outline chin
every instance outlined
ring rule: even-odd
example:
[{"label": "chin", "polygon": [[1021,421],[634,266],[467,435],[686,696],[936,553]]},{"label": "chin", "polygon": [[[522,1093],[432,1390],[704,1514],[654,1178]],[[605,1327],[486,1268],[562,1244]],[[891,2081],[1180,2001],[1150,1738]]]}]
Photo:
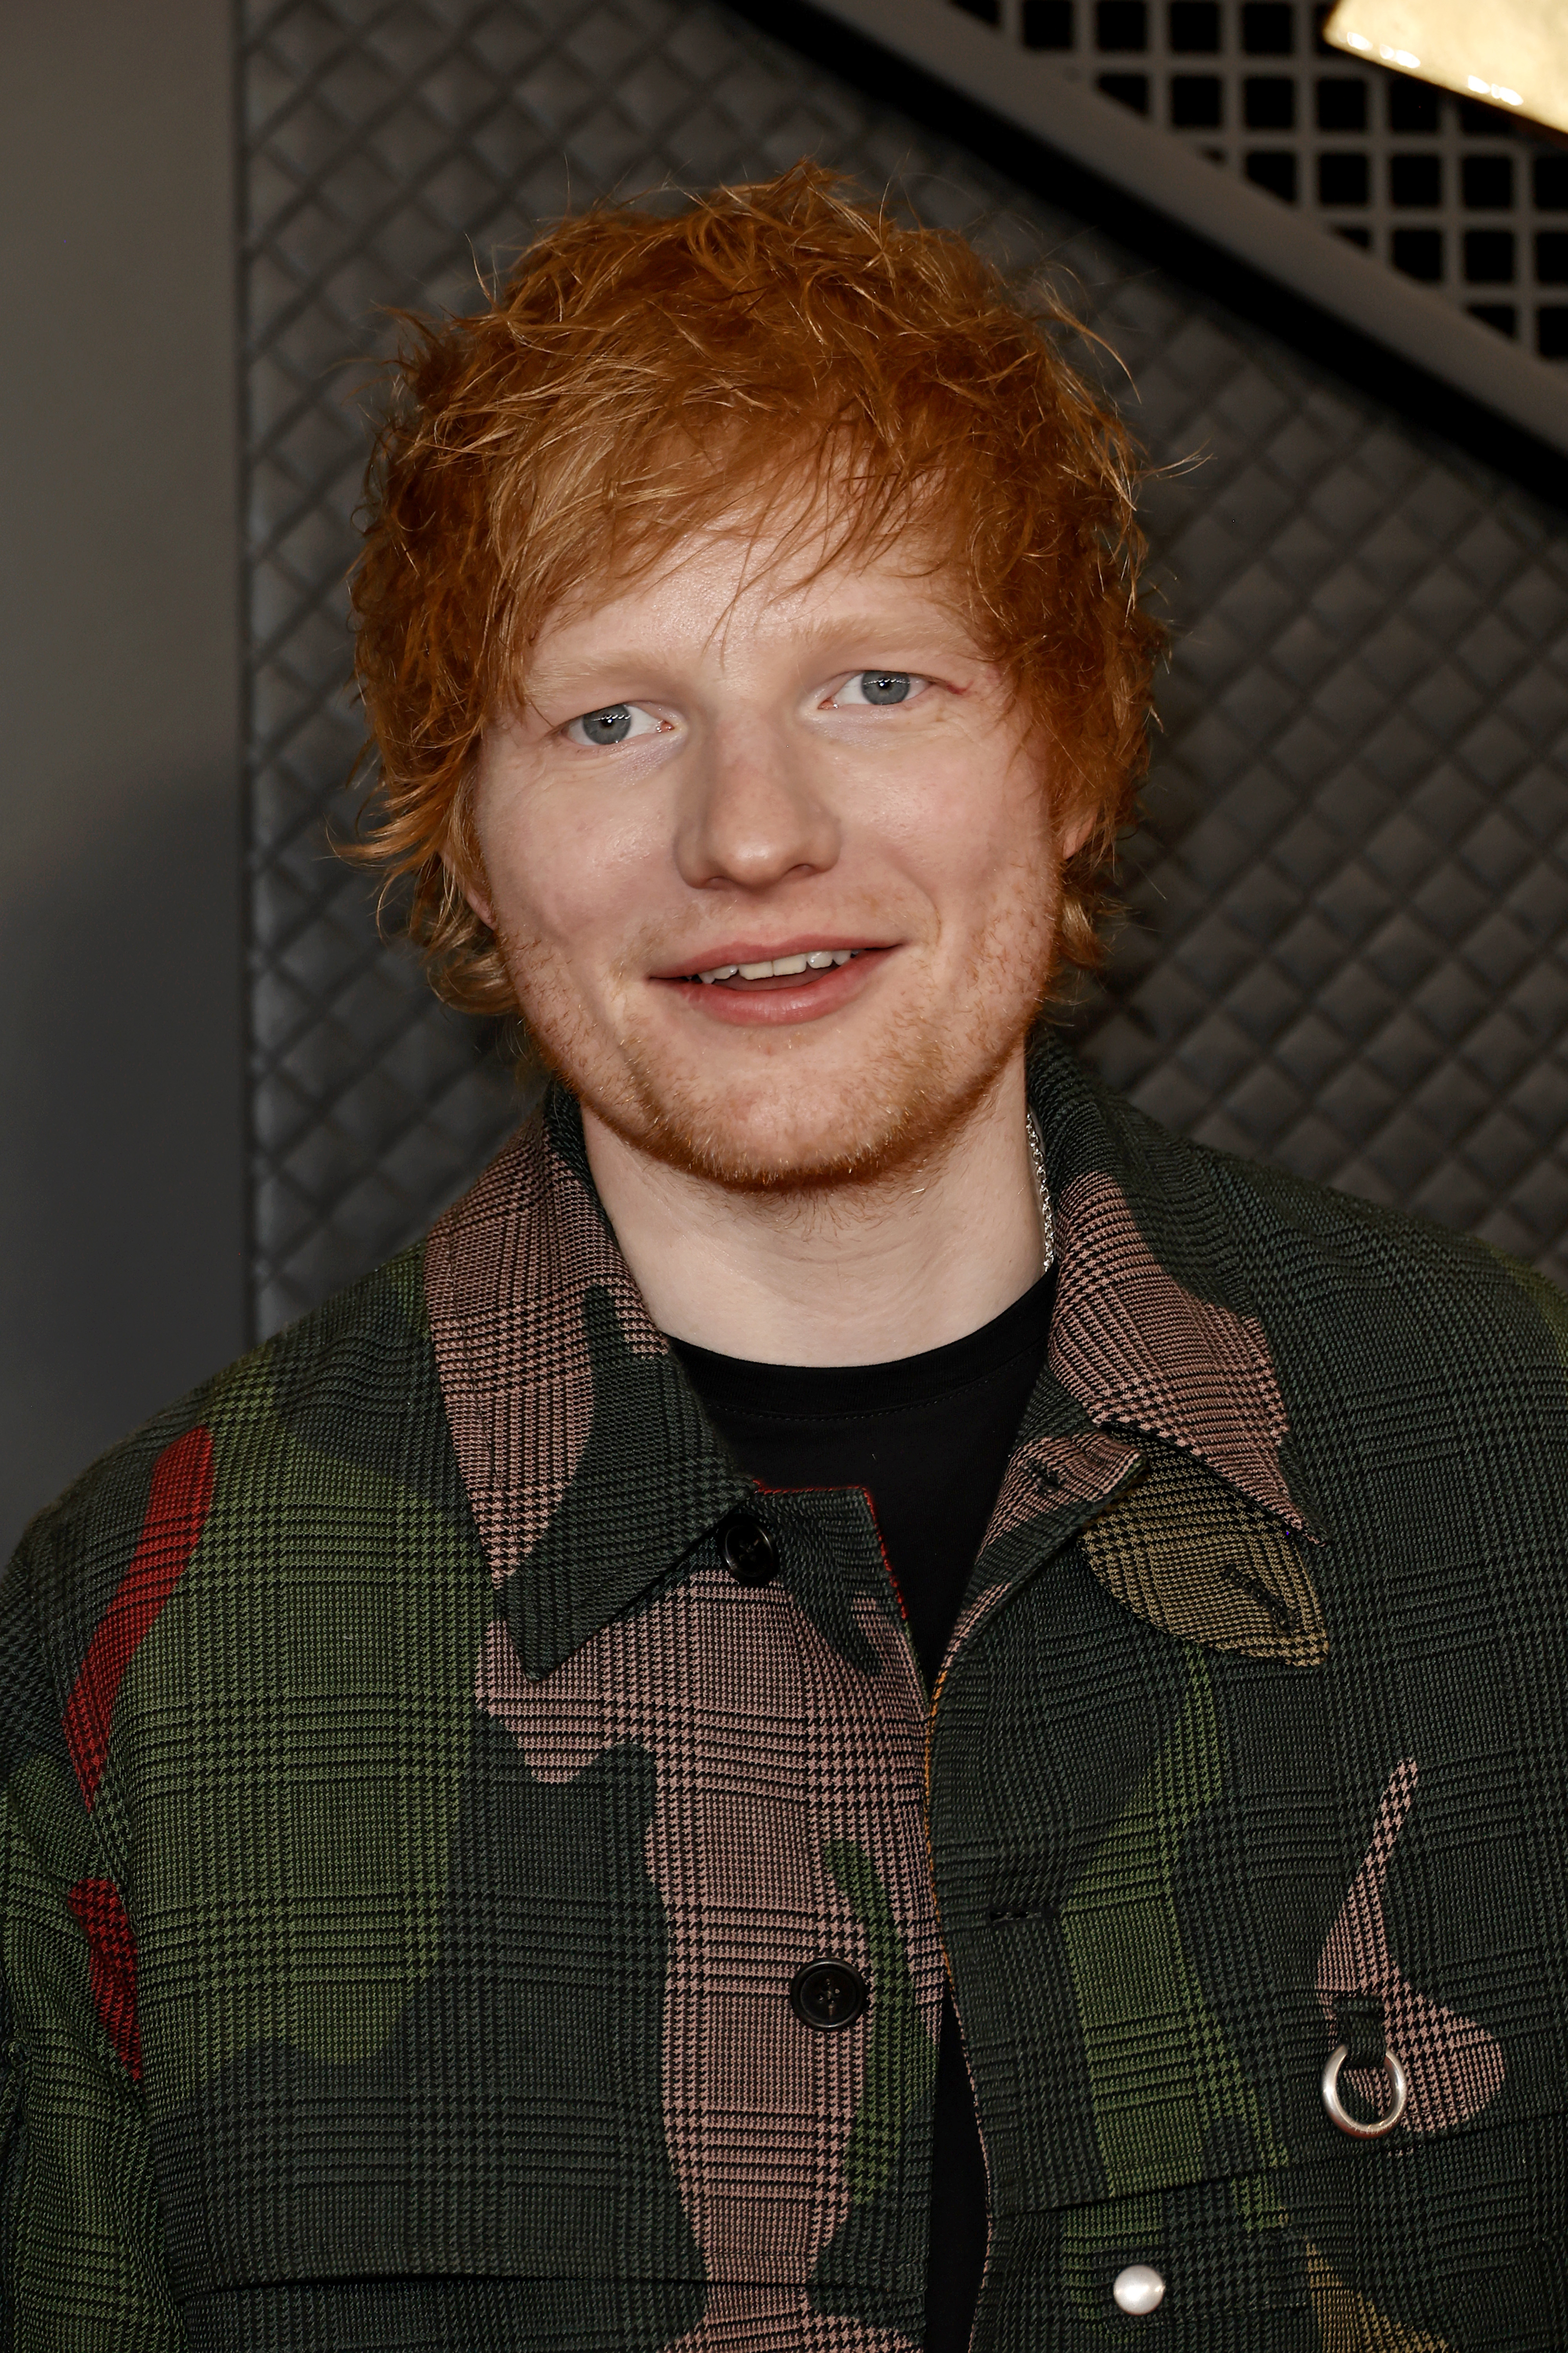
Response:
[{"label": "chin", "polygon": [[754,1089],[639,1084],[616,1101],[579,1088],[584,1101],[622,1140],[670,1166],[741,1193],[808,1192],[877,1183],[930,1155],[964,1120],[995,1073],[990,1065],[956,1087],[951,1071],[885,1067],[870,1083],[863,1071],[834,1082],[775,1069]]},{"label": "chin", "polygon": [[1037,955],[992,955],[939,1012],[929,1004],[855,1024],[850,1039],[774,1032],[757,1060],[730,1052],[701,1060],[656,1032],[592,1019],[566,990],[536,988],[519,1001],[544,1060],[594,1116],[625,1145],[675,1170],[737,1193],[779,1195],[875,1186],[937,1158],[980,1106],[1027,1034],[1045,994],[1050,941],[1048,933],[1028,943]]}]

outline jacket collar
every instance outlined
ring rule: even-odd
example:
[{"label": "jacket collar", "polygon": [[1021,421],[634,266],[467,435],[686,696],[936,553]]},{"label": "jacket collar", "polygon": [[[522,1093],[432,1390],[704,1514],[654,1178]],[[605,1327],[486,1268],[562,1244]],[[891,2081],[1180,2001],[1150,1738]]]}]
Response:
[{"label": "jacket collar", "polygon": [[1030,1068],[1030,1098],[1041,1128],[1057,1220],[1058,1292],[1049,1346],[1050,1369],[1097,1426],[1118,1425],[1171,1441],[1193,1454],[1248,1499],[1305,1534],[1310,1522],[1289,1483],[1283,1458],[1289,1424],[1264,1324],[1249,1295],[1237,1198],[1224,1188],[1225,1161],[1171,1135],[1090,1080],[1059,1040],[1040,1047]]},{"label": "jacket collar", "polygon": [[718,1438],[633,1282],[591,1183],[577,1103],[557,1087],[533,1119],[429,1234],[424,1263],[426,1304],[451,1436],[489,1565],[525,1667],[534,1676],[547,1672],[668,1570],[751,1489]]},{"label": "jacket collar", "polygon": [[[752,1489],[716,1435],[634,1283],[592,1186],[576,1103],[556,1087],[542,1110],[430,1233],[425,1275],[430,1324],[452,1440],[492,1577],[528,1672],[542,1675],[672,1569]],[[1078,1486],[1076,1519],[1117,1488],[1137,1458],[1115,1431],[1152,1433],[1187,1450],[1245,1497],[1301,1531],[1310,1525],[1284,1472],[1287,1417],[1263,1325],[1244,1292],[1233,1208],[1216,1192],[1212,1157],[1169,1135],[1101,1090],[1054,1039],[1033,1056],[1029,1082],[1056,1208],[1059,1276],[1047,1370],[1026,1415],[987,1543],[1036,1541]]]}]

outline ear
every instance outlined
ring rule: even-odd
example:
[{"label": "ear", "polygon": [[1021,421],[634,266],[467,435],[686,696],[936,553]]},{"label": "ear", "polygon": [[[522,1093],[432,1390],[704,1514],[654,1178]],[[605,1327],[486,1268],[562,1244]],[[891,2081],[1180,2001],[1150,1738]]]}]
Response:
[{"label": "ear", "polygon": [[1058,825],[1057,835],[1057,847],[1059,859],[1064,866],[1085,846],[1094,829],[1096,812],[1091,808],[1081,807],[1066,812]]},{"label": "ear", "polygon": [[495,928],[493,902],[474,823],[473,803],[478,782],[471,776],[459,789],[451,807],[438,852],[449,886],[455,888],[483,923],[493,932]]},{"label": "ear", "polygon": [[466,870],[444,854],[443,862],[449,876],[471,909],[488,929],[493,932],[496,927],[492,907],[481,871],[477,875]]},{"label": "ear", "polygon": [[[1048,815],[1058,865],[1063,867],[1085,846],[1094,830],[1098,813],[1091,798],[1080,797],[1082,780],[1073,765],[1065,758],[1048,721],[1037,719],[1034,742],[1039,765],[1038,773],[1047,797]],[[1071,789],[1076,782],[1080,791]]]}]

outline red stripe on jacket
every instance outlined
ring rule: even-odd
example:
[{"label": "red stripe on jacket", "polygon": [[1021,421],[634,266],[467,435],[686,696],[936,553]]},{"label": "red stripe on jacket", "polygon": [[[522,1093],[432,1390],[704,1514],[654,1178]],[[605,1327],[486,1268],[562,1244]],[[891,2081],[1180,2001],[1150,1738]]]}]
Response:
[{"label": "red stripe on jacket", "polygon": [[86,1935],[89,1949],[90,1994],[98,2014],[120,2059],[138,2082],[142,2074],[140,2035],[136,2009],[136,1947],[134,1936],[119,1891],[112,1880],[89,1877],[78,1882],[68,1893],[68,1906]]},{"label": "red stripe on jacket", "polygon": [[213,1442],[207,1429],[197,1426],[172,1443],[156,1461],[141,1534],[135,1552],[90,1642],[65,1707],[64,1728],[71,1759],[88,1810],[91,1810],[107,1756],[111,1716],[120,1684],[136,1650],[166,1603],[196,1547],[210,1508],[213,1488]]}]

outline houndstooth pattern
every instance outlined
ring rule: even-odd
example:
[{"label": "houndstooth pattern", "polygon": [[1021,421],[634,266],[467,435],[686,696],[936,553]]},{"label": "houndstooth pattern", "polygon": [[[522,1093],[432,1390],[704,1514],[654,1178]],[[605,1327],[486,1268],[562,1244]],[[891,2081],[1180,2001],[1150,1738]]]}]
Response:
[{"label": "houndstooth pattern", "polygon": [[1564,729],[1568,724],[1568,530],[1563,518],[1193,292],[703,0],[245,0],[243,46],[255,1293],[258,1327],[268,1332],[421,1230],[516,1121],[518,1096],[474,1028],[437,1007],[406,958],[379,944],[366,881],[329,857],[323,828],[353,813],[342,786],[358,744],[343,598],[379,359],[395,341],[387,306],[460,307],[542,219],[596,196],[766,174],[811,152],[1024,265],[1049,264],[1126,361],[1136,392],[1107,372],[1163,473],[1145,499],[1158,579],[1176,636],[1147,824],[1128,851],[1128,927],[1104,982],[1073,1017],[1089,1058],[1147,1108],[1189,1133],[1468,1228],[1568,1276]]}]

